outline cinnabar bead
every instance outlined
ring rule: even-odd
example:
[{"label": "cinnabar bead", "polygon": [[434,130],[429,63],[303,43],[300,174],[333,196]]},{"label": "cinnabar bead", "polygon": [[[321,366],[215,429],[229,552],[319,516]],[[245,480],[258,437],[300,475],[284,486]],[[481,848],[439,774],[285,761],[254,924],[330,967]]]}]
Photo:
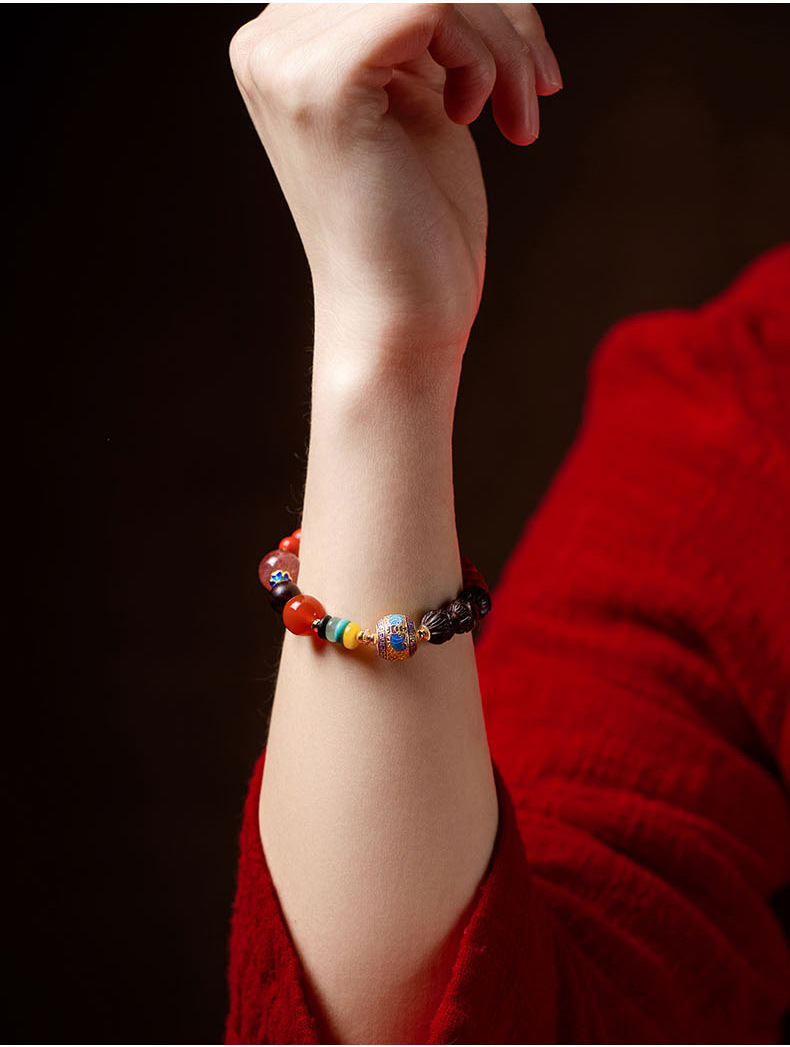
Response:
[{"label": "cinnabar bead", "polygon": [[299,553],[300,539],[293,536],[289,536],[282,539],[279,544],[279,549],[283,551],[289,552],[297,556]]},{"label": "cinnabar bead", "polygon": [[449,616],[444,609],[436,609],[427,611],[422,617],[421,624],[426,626],[430,632],[429,642],[432,644],[441,644],[447,642],[456,634]]},{"label": "cinnabar bead", "polygon": [[291,582],[278,582],[269,592],[270,602],[273,609],[278,612],[282,612],[285,605],[290,599],[301,594],[301,591],[295,583]]},{"label": "cinnabar bead", "polygon": [[473,563],[469,558],[462,556],[461,559],[463,587],[476,586],[481,588],[486,592],[490,591],[482,576]]},{"label": "cinnabar bead", "polygon": [[314,620],[323,618],[326,614],[325,608],[315,597],[305,594],[299,594],[288,601],[282,609],[283,622],[287,629],[297,635],[308,635],[312,629],[312,624]]},{"label": "cinnabar bead", "polygon": [[297,528],[292,534],[291,537],[295,538],[298,542],[301,538],[301,528]]},{"label": "cinnabar bead", "polygon": [[443,607],[450,619],[455,633],[462,634],[471,631],[474,627],[476,623],[475,615],[467,602],[457,598]]}]

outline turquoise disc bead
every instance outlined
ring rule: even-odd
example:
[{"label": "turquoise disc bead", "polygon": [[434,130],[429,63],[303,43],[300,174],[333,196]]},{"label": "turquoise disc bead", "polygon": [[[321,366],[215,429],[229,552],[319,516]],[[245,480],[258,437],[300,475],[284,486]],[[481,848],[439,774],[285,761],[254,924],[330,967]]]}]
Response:
[{"label": "turquoise disc bead", "polygon": [[331,617],[326,629],[326,638],[331,641],[337,643],[341,643],[343,632],[348,624],[350,623],[350,619],[337,617]]}]

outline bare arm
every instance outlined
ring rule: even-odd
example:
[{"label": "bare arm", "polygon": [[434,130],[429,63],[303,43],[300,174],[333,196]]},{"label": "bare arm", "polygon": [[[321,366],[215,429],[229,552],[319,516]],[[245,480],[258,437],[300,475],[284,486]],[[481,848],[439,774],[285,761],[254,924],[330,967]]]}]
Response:
[{"label": "bare arm", "polygon": [[[328,609],[370,627],[385,613],[401,611],[415,618],[458,594],[462,580],[453,504],[452,423],[463,354],[482,290],[486,212],[477,154],[466,126],[489,95],[503,54],[522,64],[498,81],[496,117],[513,141],[532,141],[534,88],[551,93],[549,56],[539,64],[524,56],[521,36],[503,15],[483,14],[478,28],[446,5],[304,5],[272,5],[236,38],[231,52],[240,86],[291,206],[312,267],[316,312],[311,435],[302,523],[299,586]],[[462,920],[489,859],[497,827],[497,801],[484,725],[471,634],[457,636],[444,645],[423,644],[406,663],[387,663],[365,646],[350,652],[285,633],[259,807],[263,848],[285,916],[305,968],[325,1042],[426,1042],[430,1020],[448,980]],[[505,5],[517,9],[521,30],[542,39],[538,18],[528,5]],[[446,65],[457,60],[456,91],[441,97]]]},{"label": "bare arm", "polygon": [[[484,872],[496,831],[497,805],[481,710],[471,633],[439,646],[424,644],[408,663],[385,663],[371,649],[315,651],[310,640],[286,634],[276,691],[261,798],[261,827],[265,853],[293,936],[326,1017],[329,1034],[342,1042],[426,1042],[427,1022],[445,985],[454,953],[451,943],[442,957],[441,950]],[[416,617],[418,610],[436,607],[459,591],[461,579],[453,507],[450,425],[454,391],[450,381],[431,395],[392,391],[374,371],[353,390],[334,390],[318,370],[315,374],[311,440],[302,528],[300,589],[319,596],[326,609],[372,626],[385,612],[401,610]]]}]

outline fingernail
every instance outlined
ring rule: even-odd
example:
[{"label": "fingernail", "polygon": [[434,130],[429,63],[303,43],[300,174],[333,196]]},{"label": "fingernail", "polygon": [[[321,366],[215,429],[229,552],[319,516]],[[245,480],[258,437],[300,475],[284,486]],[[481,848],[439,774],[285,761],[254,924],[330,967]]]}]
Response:
[{"label": "fingernail", "polygon": [[563,80],[557,60],[550,46],[546,43],[540,50],[540,65],[543,76],[549,84],[559,91],[563,86]]},{"label": "fingernail", "polygon": [[526,111],[526,130],[533,136],[533,140],[537,139],[539,132],[539,122],[540,124],[538,99],[533,89],[529,89]]}]

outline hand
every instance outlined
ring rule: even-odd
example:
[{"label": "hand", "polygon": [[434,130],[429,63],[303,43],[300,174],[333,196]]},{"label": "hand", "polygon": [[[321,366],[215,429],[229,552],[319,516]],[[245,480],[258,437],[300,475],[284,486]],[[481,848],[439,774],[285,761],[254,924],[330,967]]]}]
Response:
[{"label": "hand", "polygon": [[[460,357],[480,303],[484,277],[487,212],[484,183],[469,127],[491,94],[494,117],[503,134],[515,144],[530,144],[538,135],[538,95],[553,94],[561,85],[560,73],[534,7],[528,4],[272,4],[236,32],[229,48],[233,70],[251,116],[293,214],[310,265],[316,301],[316,326],[335,330],[343,352],[406,353]],[[353,344],[357,334],[365,346]]]}]

